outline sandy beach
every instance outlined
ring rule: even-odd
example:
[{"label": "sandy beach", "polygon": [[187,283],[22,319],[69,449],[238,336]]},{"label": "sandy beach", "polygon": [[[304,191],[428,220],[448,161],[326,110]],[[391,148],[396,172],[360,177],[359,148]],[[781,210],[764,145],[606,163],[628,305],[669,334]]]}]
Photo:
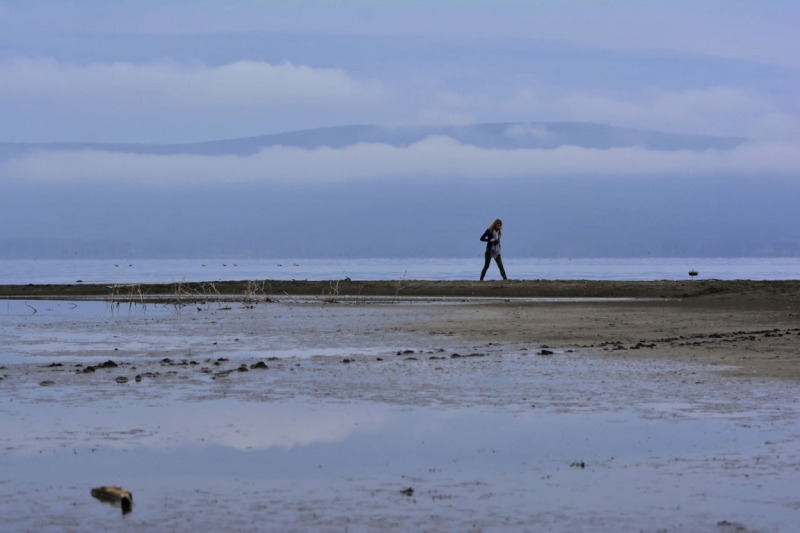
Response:
[{"label": "sandy beach", "polygon": [[[790,531],[798,516],[800,344],[800,282],[400,282],[273,283],[269,289],[249,297],[241,284],[216,284],[219,298],[189,290],[177,307],[169,285],[143,287],[144,300],[107,302],[107,286],[2,286],[0,412],[4,420],[0,510],[14,530],[81,530],[111,526],[123,530],[217,529],[231,526],[244,531],[502,530],[605,531]],[[125,516],[88,496],[92,486],[119,484],[134,493],[134,512]]]}]

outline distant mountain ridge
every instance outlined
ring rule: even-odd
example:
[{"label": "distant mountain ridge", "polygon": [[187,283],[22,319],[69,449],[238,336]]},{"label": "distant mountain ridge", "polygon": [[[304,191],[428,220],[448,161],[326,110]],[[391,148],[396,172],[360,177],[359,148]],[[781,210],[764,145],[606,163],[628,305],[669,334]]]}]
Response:
[{"label": "distant mountain ridge", "polygon": [[77,150],[94,150],[141,154],[169,155],[175,154],[251,156],[266,147],[283,146],[310,149],[323,147],[340,148],[361,143],[383,143],[398,147],[408,146],[431,136],[447,136],[462,143],[488,149],[550,149],[565,145],[602,149],[642,146],[654,150],[724,150],[733,148],[746,141],[746,138],[682,134],[632,129],[593,123],[552,122],[548,123],[492,123],[469,125],[431,126],[396,126],[362,125],[338,126],[235,139],[175,144],[97,143],[56,142],[46,143],[0,143],[0,160],[18,157],[34,151]]}]

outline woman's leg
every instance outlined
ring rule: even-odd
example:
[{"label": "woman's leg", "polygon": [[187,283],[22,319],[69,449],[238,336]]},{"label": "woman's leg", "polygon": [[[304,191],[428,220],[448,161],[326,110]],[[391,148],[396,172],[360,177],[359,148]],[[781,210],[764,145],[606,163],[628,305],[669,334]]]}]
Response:
[{"label": "woman's leg", "polygon": [[507,281],[507,278],[502,261],[501,257],[499,254],[495,259],[496,262],[501,274],[503,279]]},{"label": "woman's leg", "polygon": [[491,255],[489,251],[487,250],[485,254],[485,263],[481,273],[480,280],[483,281],[490,264],[491,260]]}]

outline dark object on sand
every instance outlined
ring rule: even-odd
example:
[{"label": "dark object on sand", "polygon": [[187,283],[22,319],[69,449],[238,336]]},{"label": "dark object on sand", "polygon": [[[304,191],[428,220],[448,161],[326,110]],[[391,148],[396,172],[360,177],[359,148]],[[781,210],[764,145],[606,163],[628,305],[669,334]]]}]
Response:
[{"label": "dark object on sand", "polygon": [[91,495],[95,498],[101,501],[110,503],[115,506],[118,505],[122,508],[122,514],[127,514],[131,512],[133,499],[131,492],[121,487],[115,486],[102,486],[91,489]]},{"label": "dark object on sand", "polygon": [[540,349],[539,355],[553,355],[553,353],[551,350],[543,349],[541,351]]},{"label": "dark object on sand", "polygon": [[124,376],[120,376],[116,378],[115,381],[120,384],[124,384],[128,382],[129,380],[130,379]]},{"label": "dark object on sand", "polygon": [[415,490],[411,487],[408,487],[408,488],[401,490],[401,494],[402,494],[409,497],[413,495],[414,491]]},{"label": "dark object on sand", "polygon": [[694,277],[698,275],[698,272],[695,270],[693,269],[688,272],[688,273],[691,278],[694,279]]},{"label": "dark object on sand", "polygon": [[268,366],[262,361],[260,361],[250,366],[251,369],[268,369]]},{"label": "dark object on sand", "polygon": [[109,360],[105,362],[98,365],[97,366],[96,368],[116,368],[119,366],[113,360]]},{"label": "dark object on sand", "polygon": [[574,461],[576,462],[572,462],[570,466],[574,468],[578,468],[585,469],[585,462],[581,461],[580,462]]}]

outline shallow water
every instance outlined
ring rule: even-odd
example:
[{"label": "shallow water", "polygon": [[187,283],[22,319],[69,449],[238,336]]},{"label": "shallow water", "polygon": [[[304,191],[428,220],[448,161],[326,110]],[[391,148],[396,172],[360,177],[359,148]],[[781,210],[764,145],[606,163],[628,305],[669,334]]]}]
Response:
[{"label": "shallow water", "polygon": [[[665,416],[648,420],[635,411],[566,414],[534,409],[400,407],[387,404],[298,398],[287,401],[263,403],[221,399],[196,402],[131,403],[123,401],[77,407],[3,404],[3,417],[11,422],[0,460],[0,507],[6,523],[16,529],[72,529],[170,530],[194,523],[203,530],[229,530],[233,519],[238,530],[404,530],[424,528],[453,531],[506,529],[571,531],[588,527],[599,531],[709,529],[722,520],[758,526],[758,530],[790,530],[799,515],[795,508],[798,452],[791,427],[779,421],[762,422],[757,428],[710,415],[688,419]],[[134,493],[134,512],[129,516],[88,496],[93,485],[120,484]],[[661,404],[657,409],[667,416],[672,410]],[[400,492],[412,487],[411,497]]]},{"label": "shallow water", "polygon": [[[503,531],[725,531],[716,525],[724,521],[758,531],[791,531],[799,520],[800,408],[796,384],[755,379],[731,380],[700,365],[595,359],[591,350],[571,351],[553,346],[554,357],[534,356],[535,346],[494,343],[477,345],[449,335],[422,338],[397,326],[418,319],[421,303],[386,306],[259,305],[256,309],[177,313],[173,310],[109,314],[104,303],[42,302],[38,314],[26,315],[24,306],[0,316],[0,421],[0,514],[5,528],[24,531],[168,531],[192,529],[206,531]],[[134,510],[128,515],[89,496],[92,486],[120,484],[134,493]],[[117,366],[86,373],[85,368],[112,359]],[[268,369],[249,368],[260,360]]]},{"label": "shallow water", "polygon": [[[0,260],[0,284],[21,284],[74,283],[79,280],[85,283],[146,283],[159,282],[275,279],[280,280],[325,280],[350,278],[354,280],[394,280],[398,279],[431,280],[462,280],[477,279],[483,264],[481,253],[474,258],[443,258],[435,259],[413,258],[383,259],[378,258],[330,259],[235,259],[125,260]],[[551,258],[515,258],[511,254],[503,260],[508,274],[511,279],[661,280],[689,280],[688,272],[693,269],[699,272],[698,279],[742,279],[761,280],[800,279],[800,258]],[[486,279],[499,279],[499,273],[493,264]]]}]

